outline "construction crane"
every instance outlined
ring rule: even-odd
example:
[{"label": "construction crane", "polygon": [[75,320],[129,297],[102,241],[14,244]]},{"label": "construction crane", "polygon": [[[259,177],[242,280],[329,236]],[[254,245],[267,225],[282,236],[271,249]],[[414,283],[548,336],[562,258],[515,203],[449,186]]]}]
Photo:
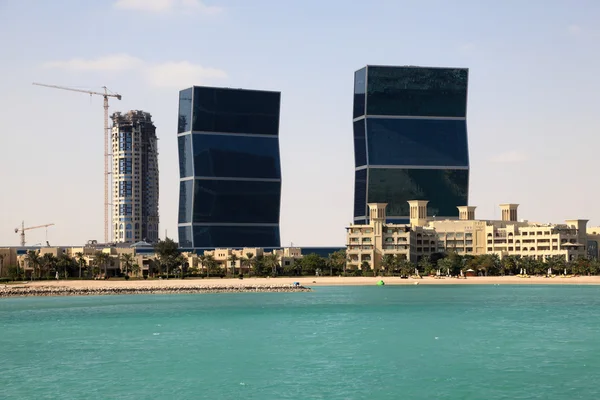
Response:
[{"label": "construction crane", "polygon": [[110,190],[109,187],[110,183],[111,165],[110,159],[111,155],[109,145],[109,139],[111,136],[109,131],[108,114],[109,105],[108,101],[108,97],[113,97],[119,100],[123,97],[119,94],[109,92],[105,85],[103,88],[105,93],[78,89],[54,85],[50,85],[38,83],[33,83],[33,85],[65,90],[89,94],[90,96],[95,95],[103,96],[104,100],[104,183],[104,242],[109,243],[109,224],[111,205],[109,199]]},{"label": "construction crane", "polygon": [[19,233],[20,231],[21,241],[21,246],[24,247],[26,242],[25,241],[25,231],[34,229],[43,228],[47,228],[47,227],[55,225],[54,223],[47,224],[25,228],[23,220],[21,227],[22,228],[15,228],[15,233]]}]

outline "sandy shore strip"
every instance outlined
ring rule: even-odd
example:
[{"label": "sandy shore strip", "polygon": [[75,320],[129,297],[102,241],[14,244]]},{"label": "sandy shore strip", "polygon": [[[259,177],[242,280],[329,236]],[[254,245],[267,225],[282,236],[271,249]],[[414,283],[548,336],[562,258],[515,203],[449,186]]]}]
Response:
[{"label": "sandy shore strip", "polygon": [[165,290],[169,291],[179,289],[199,290],[209,288],[220,289],[248,287],[257,287],[261,288],[270,287],[274,289],[278,287],[293,290],[293,282],[298,282],[302,286],[307,288],[321,286],[367,286],[376,285],[379,280],[383,280],[386,285],[413,285],[417,283],[421,285],[494,285],[498,284],[525,285],[539,284],[546,285],[600,285],[600,276],[591,276],[569,277],[556,276],[551,278],[539,277],[498,276],[496,277],[470,277],[466,279],[424,277],[420,279],[402,279],[398,277],[296,277],[225,279],[198,279],[190,278],[182,280],[178,279],[160,280],[70,280],[48,281],[32,281],[24,283],[0,285],[0,291],[8,288],[25,287],[62,287],[78,289],[85,288],[113,288],[118,289],[153,288],[153,290]]}]

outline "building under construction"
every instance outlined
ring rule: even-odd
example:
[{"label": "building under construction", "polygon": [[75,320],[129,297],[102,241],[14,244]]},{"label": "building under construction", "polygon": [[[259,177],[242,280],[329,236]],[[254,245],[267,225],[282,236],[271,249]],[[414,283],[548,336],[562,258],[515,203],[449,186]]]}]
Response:
[{"label": "building under construction", "polygon": [[129,243],[144,240],[151,243],[158,241],[159,217],[158,209],[159,193],[159,179],[156,129],[152,121],[151,114],[143,111],[130,111],[124,114],[117,112],[112,115],[113,125],[112,129],[113,179],[113,194],[112,211],[113,241]]}]

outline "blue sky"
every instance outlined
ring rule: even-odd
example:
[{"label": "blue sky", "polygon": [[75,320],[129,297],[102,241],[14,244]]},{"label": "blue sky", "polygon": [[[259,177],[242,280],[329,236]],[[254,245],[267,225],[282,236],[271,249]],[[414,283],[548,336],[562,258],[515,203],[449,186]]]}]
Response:
[{"label": "blue sky", "polygon": [[[560,222],[568,218],[589,218],[591,225],[600,225],[598,170],[600,83],[600,2],[583,0],[429,1],[374,0],[353,3],[340,0],[111,0],[84,1],[0,0],[0,42],[3,54],[0,66],[0,191],[0,245],[18,245],[14,229],[24,218],[26,225],[57,223],[47,231],[50,244],[81,244],[90,239],[102,240],[103,167],[102,98],[33,86],[32,81],[97,90],[103,85],[123,95],[123,101],[111,101],[111,112],[140,108],[153,114],[159,137],[161,235],[176,236],[178,196],[178,170],[176,124],[178,90],[196,84],[282,91],[280,138],[283,175],[281,230],[283,245],[344,245],[346,225],[352,220],[353,186],[352,98],[353,72],[367,64],[469,67],[470,71],[468,117],[471,175],[470,204],[478,206],[477,218],[499,218],[498,203],[520,202],[519,217],[542,222]],[[47,240],[44,229],[27,233],[29,245]]]}]

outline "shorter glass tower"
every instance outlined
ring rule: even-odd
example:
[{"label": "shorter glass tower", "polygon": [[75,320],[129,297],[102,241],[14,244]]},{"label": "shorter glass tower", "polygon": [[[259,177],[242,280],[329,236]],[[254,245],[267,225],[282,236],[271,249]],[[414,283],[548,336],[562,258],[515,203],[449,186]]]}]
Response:
[{"label": "shorter glass tower", "polygon": [[180,175],[180,194],[178,228],[180,247],[201,249],[255,247],[271,248],[280,246],[280,232],[279,227],[281,188],[281,172],[279,150],[279,130],[280,92],[194,86],[181,91],[179,101],[178,136]]}]

